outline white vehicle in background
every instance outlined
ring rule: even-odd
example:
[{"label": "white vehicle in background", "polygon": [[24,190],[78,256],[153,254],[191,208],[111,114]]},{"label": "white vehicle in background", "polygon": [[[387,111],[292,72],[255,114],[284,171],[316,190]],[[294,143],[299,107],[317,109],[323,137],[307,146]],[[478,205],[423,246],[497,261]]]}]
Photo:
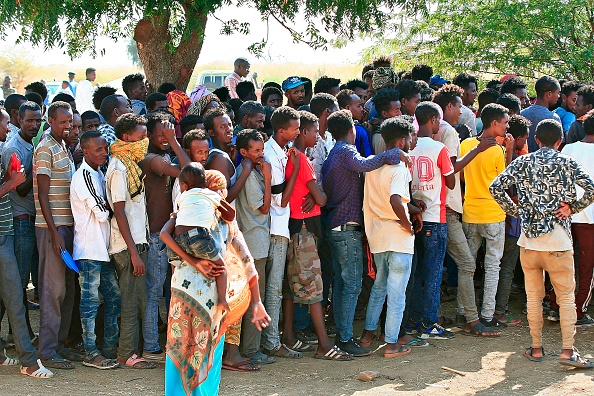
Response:
[{"label": "white vehicle in background", "polygon": [[[212,92],[218,88],[224,86],[224,81],[227,76],[234,72],[231,70],[205,70],[200,72],[197,79],[197,85],[202,85]],[[258,82],[258,72],[253,72],[248,75],[248,80],[255,84],[254,85],[257,91],[261,90],[261,86]]]}]

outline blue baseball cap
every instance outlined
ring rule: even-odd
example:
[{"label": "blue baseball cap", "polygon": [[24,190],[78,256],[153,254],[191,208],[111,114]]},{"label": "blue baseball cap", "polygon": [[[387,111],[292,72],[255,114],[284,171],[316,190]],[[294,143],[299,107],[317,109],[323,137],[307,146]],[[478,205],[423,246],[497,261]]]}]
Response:
[{"label": "blue baseball cap", "polygon": [[430,85],[443,85],[449,83],[449,82],[447,79],[443,78],[438,74],[430,78]]},{"label": "blue baseball cap", "polygon": [[282,84],[282,90],[285,91],[298,87],[305,84],[306,83],[302,81],[300,77],[296,76],[292,76],[284,80]]}]

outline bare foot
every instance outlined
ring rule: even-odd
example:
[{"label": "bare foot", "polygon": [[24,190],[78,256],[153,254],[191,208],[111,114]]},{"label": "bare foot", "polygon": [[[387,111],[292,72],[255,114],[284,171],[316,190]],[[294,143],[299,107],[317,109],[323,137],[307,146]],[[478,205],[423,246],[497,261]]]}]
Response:
[{"label": "bare foot", "polygon": [[227,301],[225,297],[221,298],[220,297],[217,303],[217,306],[219,310],[227,312],[230,312],[230,308]]}]

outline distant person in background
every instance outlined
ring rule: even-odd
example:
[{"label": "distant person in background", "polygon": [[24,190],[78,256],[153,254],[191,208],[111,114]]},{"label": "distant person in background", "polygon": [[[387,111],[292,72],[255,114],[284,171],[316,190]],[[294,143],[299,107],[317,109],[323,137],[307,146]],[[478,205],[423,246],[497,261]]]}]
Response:
[{"label": "distant person in background", "polygon": [[325,76],[321,76],[316,82],[314,88],[314,94],[323,93],[327,93],[333,96],[335,96],[339,93],[340,89],[340,79]]},{"label": "distant person in background", "polygon": [[6,98],[10,95],[16,93],[16,89],[11,85],[12,80],[10,75],[6,75],[2,86],[3,96],[5,98]]},{"label": "distant person in background", "polygon": [[168,110],[169,104],[166,95],[161,93],[153,93],[147,96],[145,104],[148,113],[152,112],[158,109],[163,109]]},{"label": "distant person in background", "polygon": [[432,83],[431,82],[431,78],[433,74],[433,69],[429,66],[425,64],[417,64],[412,68],[411,73],[411,79],[415,81],[424,81],[428,84]]},{"label": "distant person in background", "polygon": [[508,93],[513,95],[517,97],[520,101],[523,109],[530,105],[529,100],[526,89],[527,85],[524,81],[516,76],[512,76],[504,80],[500,88],[500,93],[503,94]]},{"label": "distant person in background", "polygon": [[270,86],[266,88],[262,91],[261,98],[261,102],[263,106],[271,106],[275,108],[281,107],[283,103],[283,94],[281,90],[275,87]]},{"label": "distant person in background", "polygon": [[68,73],[68,81],[70,89],[72,92],[74,97],[76,94],[76,88],[78,84],[77,83],[74,79],[75,79],[76,72],[71,71],[69,72]]},{"label": "distant person in background", "polygon": [[472,107],[478,94],[477,90],[478,88],[478,81],[475,77],[466,73],[460,73],[453,79],[452,83],[464,89],[464,94],[462,97],[463,104],[462,109],[462,113],[459,119],[459,123],[467,125],[470,129],[472,137],[477,135],[476,122],[476,117],[472,109]]},{"label": "distant person in background", "polygon": [[147,90],[143,75],[139,72],[134,74],[130,74],[125,77],[122,82],[122,89],[127,96],[131,103],[132,111],[137,115],[146,115],[147,111],[145,101],[147,97]]},{"label": "distant person in background", "polygon": [[564,134],[566,134],[571,126],[572,123],[576,121],[577,92],[583,84],[576,81],[567,81],[562,85],[561,96],[562,104],[557,108],[554,111],[560,118]]},{"label": "distant person in background", "polygon": [[85,73],[86,75],[86,79],[77,84],[76,95],[77,108],[80,112],[84,112],[88,110],[95,110],[95,107],[93,105],[93,94],[94,88],[93,84],[96,78],[96,68],[87,68]]},{"label": "distant person in background", "polygon": [[234,62],[234,72],[225,78],[224,82],[224,86],[229,88],[229,93],[232,98],[239,98],[239,97],[236,91],[236,87],[240,82],[244,81],[249,73],[250,67],[249,61],[245,58],[237,58]]},{"label": "distant person in background", "polygon": [[236,91],[237,97],[243,101],[257,101],[256,90],[254,84],[250,81],[243,81],[238,83],[236,87]]},{"label": "distant person in background", "polygon": [[284,94],[287,98],[287,103],[286,105],[296,110],[300,107],[304,105],[305,91],[304,86],[305,82],[303,82],[301,78],[296,76],[292,76],[284,80],[282,84],[282,89],[284,92]]},{"label": "distant person in background", "polygon": [[[556,104],[560,94],[561,88],[558,80],[553,77],[547,76],[543,76],[536,81],[535,86],[537,97],[535,104],[521,111],[521,115],[531,121],[530,131],[528,141],[528,146],[529,152],[534,152],[539,150],[539,146],[535,139],[536,133],[536,128],[540,121],[547,119],[553,119],[559,122],[561,121],[558,115],[550,111],[549,109]],[[565,141],[564,136],[562,141]]]},{"label": "distant person in background", "polygon": [[300,77],[301,79],[304,83],[304,90],[305,94],[304,99],[304,105],[309,105],[311,100],[313,96],[313,86],[312,82],[309,78],[305,77]]},{"label": "distant person in background", "polygon": [[[102,101],[108,96],[115,94],[117,91],[116,89],[110,86],[105,85],[97,88],[95,90],[92,97],[93,111],[100,111]],[[105,121],[102,117],[101,120],[104,124]]]},{"label": "distant person in background", "polygon": [[67,80],[63,80],[62,82],[61,89],[57,92],[60,93],[64,93],[69,95],[73,97],[74,99],[74,95],[71,89],[70,88],[69,82]]}]

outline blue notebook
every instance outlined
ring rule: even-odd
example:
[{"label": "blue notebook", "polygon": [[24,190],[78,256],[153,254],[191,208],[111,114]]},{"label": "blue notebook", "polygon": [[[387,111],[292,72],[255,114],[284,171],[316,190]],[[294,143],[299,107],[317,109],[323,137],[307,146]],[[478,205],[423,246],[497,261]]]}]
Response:
[{"label": "blue notebook", "polygon": [[60,250],[61,256],[66,266],[77,273],[79,273],[79,269],[77,265],[68,251],[60,247]]}]

